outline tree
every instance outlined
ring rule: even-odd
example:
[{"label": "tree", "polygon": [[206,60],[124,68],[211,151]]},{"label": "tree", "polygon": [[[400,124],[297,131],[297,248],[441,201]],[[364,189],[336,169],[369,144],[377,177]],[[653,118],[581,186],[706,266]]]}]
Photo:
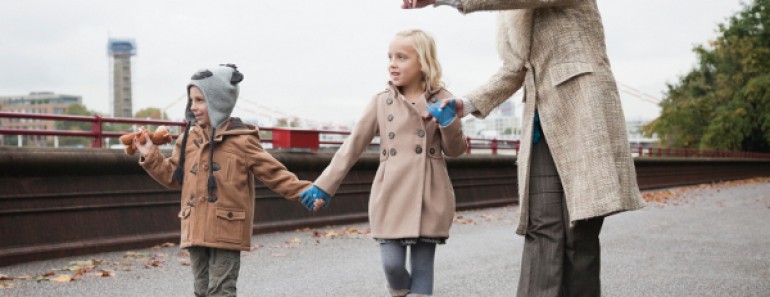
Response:
[{"label": "tree", "polygon": [[[92,123],[88,122],[66,121],[58,121],[55,126],[57,130],[80,131],[90,131]],[[84,137],[70,137],[66,136],[64,137],[60,136],[59,143],[62,146],[86,146],[90,145],[91,139]],[[78,103],[73,103],[68,105],[64,114],[69,115],[84,115],[91,116],[97,114],[94,111],[88,110],[86,106]]]},{"label": "tree", "polygon": [[153,107],[149,107],[143,109],[136,112],[134,116],[135,118],[150,119],[168,119],[168,116],[158,108]]},{"label": "tree", "polygon": [[677,147],[770,152],[770,0],[755,0],[749,4],[744,3],[742,10],[728,19],[727,24],[720,24],[718,28],[719,36],[707,46],[699,45],[693,49],[697,57],[698,63],[689,73],[679,78],[677,83],[668,85],[665,97],[661,102],[662,111],[659,117],[643,128],[647,136],[657,134],[664,146]]}]

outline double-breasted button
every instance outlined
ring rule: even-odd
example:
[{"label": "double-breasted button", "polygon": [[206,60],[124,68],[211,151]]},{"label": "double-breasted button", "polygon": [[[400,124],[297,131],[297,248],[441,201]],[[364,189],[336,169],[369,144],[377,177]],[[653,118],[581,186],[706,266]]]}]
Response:
[{"label": "double-breasted button", "polygon": [[227,219],[232,219],[233,217],[233,213],[232,212],[228,212],[227,217],[229,218]]},{"label": "double-breasted button", "polygon": [[393,99],[392,98],[388,98],[387,100],[386,98],[386,104],[391,105],[393,103]]},{"label": "double-breasted button", "polygon": [[424,137],[425,135],[425,131],[421,129],[417,131],[417,135],[420,137]]},{"label": "double-breasted button", "polygon": [[391,139],[394,139],[395,135],[395,133],[393,132],[389,132],[388,136],[390,140]]},{"label": "double-breasted button", "polygon": [[429,152],[431,155],[435,154],[435,148],[431,148],[430,147]]},{"label": "double-breasted button", "polygon": [[382,155],[385,156],[387,155],[387,150],[385,149],[382,150]]},{"label": "double-breasted button", "polygon": [[416,154],[421,154],[423,151],[422,147],[419,145],[417,145],[415,149]]},{"label": "double-breasted button", "polygon": [[390,154],[391,156],[395,156],[397,152],[395,148],[391,148],[390,150]]},{"label": "double-breasted button", "polygon": [[393,121],[394,117],[392,114],[390,114],[387,116],[387,120],[389,121]]}]

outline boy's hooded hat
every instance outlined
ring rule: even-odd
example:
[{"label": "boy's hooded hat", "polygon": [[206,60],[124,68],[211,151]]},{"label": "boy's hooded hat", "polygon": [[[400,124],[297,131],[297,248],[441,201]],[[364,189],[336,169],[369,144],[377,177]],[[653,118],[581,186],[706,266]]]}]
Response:
[{"label": "boy's hooded hat", "polygon": [[244,79],[243,75],[239,72],[234,64],[222,64],[213,68],[200,70],[193,75],[190,82],[187,87],[188,101],[185,111],[185,117],[187,123],[182,141],[179,161],[176,170],[173,175],[173,180],[181,184],[184,176],[184,167],[187,138],[190,128],[196,120],[194,114],[191,110],[192,101],[189,97],[190,88],[194,86],[199,88],[203,94],[206,102],[211,129],[209,147],[211,164],[209,174],[208,183],[209,201],[214,202],[218,199],[215,195],[217,185],[213,173],[215,167],[213,162],[214,140],[216,129],[229,118],[233,110],[239,94],[239,88],[238,84]]},{"label": "boy's hooded hat", "polygon": [[[238,71],[236,66],[232,64],[224,64],[210,69],[204,69],[200,70],[193,75],[190,82],[187,87],[188,97],[189,99],[189,91],[192,86],[198,87],[204,95],[206,102],[211,126],[215,128],[228,119],[232,112],[239,94],[239,88],[238,84],[243,80],[243,75]],[[186,111],[186,121],[194,121],[195,117],[191,110],[191,101],[188,100]]]}]

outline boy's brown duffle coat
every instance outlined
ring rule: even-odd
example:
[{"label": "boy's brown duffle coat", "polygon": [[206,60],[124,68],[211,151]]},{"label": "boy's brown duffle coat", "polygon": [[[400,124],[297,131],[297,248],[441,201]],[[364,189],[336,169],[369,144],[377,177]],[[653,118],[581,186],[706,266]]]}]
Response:
[{"label": "boy's brown duffle coat", "polygon": [[172,182],[172,176],[178,162],[183,136],[180,135],[170,158],[164,158],[156,146],[152,152],[139,163],[155,180],[169,188],[181,188],[182,193],[180,217],[181,221],[181,247],[201,246],[232,250],[250,251],[254,211],[255,177],[272,190],[292,200],[297,200],[300,193],[313,185],[307,181],[301,181],[283,165],[260,146],[259,131],[255,126],[243,124],[238,118],[231,118],[222,128],[217,130],[214,140],[214,175],[217,182],[216,195],[218,199],[214,202],[209,202],[207,184],[209,173],[209,150],[210,132],[197,125],[190,129],[186,147],[183,185]]},{"label": "boy's brown duffle coat", "polygon": [[455,196],[443,156],[457,157],[465,152],[466,144],[461,127],[461,121],[456,119],[446,127],[440,127],[436,122],[423,120],[422,116],[427,110],[425,96],[434,101],[454,97],[445,90],[425,94],[413,104],[401,97],[395,87],[391,86],[388,90],[375,96],[365,109],[351,134],[337,152],[329,165],[314,184],[333,196],[343,179],[375,136],[380,136],[380,163],[372,185],[369,203],[369,218],[372,235],[375,239],[428,238],[447,238],[453,220],[455,208]]}]

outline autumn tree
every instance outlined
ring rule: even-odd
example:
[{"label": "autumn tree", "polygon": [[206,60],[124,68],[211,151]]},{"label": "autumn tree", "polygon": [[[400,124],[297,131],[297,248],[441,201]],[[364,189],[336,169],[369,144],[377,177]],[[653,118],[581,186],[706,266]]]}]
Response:
[{"label": "autumn tree", "polygon": [[[59,121],[55,123],[56,130],[81,131],[91,131],[92,122],[70,121]],[[78,103],[73,103],[68,105],[64,113],[65,115],[93,116],[96,112],[88,109],[85,105]],[[88,137],[74,137],[60,136],[59,141],[59,145],[64,146],[86,146],[90,145],[91,141]]]},{"label": "autumn tree", "polygon": [[718,37],[706,46],[700,45],[694,48],[698,63],[690,72],[680,78],[677,83],[668,85],[665,97],[661,102],[662,111],[659,117],[643,128],[648,137],[657,133],[663,145],[673,147],[770,152],[770,0],[755,0],[748,4],[744,3],[742,10],[718,26]]},{"label": "autumn tree", "polygon": [[158,108],[153,107],[149,107],[140,110],[136,112],[134,116],[135,118],[150,119],[168,119],[168,116]]}]

